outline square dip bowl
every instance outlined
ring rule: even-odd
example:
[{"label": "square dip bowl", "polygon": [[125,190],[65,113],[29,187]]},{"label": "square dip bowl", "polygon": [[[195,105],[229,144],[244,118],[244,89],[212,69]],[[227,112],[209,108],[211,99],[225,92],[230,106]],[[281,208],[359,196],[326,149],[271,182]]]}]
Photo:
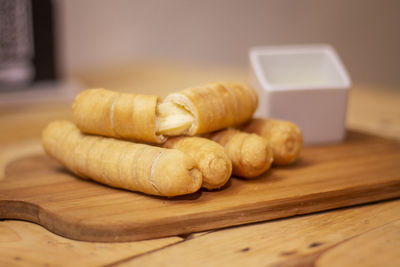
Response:
[{"label": "square dip bowl", "polygon": [[254,116],[280,119],[292,121],[298,125],[302,131],[305,144],[337,143],[343,140],[345,135],[345,122],[348,92],[351,82],[346,70],[334,49],[328,45],[301,45],[297,46],[275,46],[255,47],[250,49],[249,54],[251,69],[250,77],[252,86],[256,89],[259,95],[259,106]]}]

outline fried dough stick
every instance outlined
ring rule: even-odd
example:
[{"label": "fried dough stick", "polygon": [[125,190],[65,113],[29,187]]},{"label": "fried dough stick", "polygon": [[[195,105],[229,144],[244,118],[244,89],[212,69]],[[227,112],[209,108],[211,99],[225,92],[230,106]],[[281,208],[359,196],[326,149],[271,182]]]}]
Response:
[{"label": "fried dough stick", "polygon": [[168,149],[102,137],[82,134],[73,123],[66,121],[54,121],[45,128],[42,134],[42,141],[45,151],[67,168],[79,176],[91,179],[112,186],[159,196],[173,196],[193,193],[200,188],[202,181],[202,176],[196,165],[194,159],[178,150]]},{"label": "fried dough stick", "polygon": [[158,133],[170,136],[183,135],[187,135],[191,136],[201,134],[208,133],[228,127],[238,125],[250,119],[256,108],[258,103],[258,96],[254,89],[246,85],[242,84],[229,82],[224,83],[216,82],[201,86],[187,89],[168,95],[164,101],[158,105]]},{"label": "fried dough stick", "polygon": [[233,170],[234,175],[246,178],[253,178],[263,173],[270,168],[271,164],[273,161],[273,156],[272,151],[265,139],[255,134],[246,133],[232,128],[230,128],[214,133],[209,136],[210,138],[223,146],[232,162]]},{"label": "fried dough stick", "polygon": [[230,178],[232,171],[232,163],[223,147],[217,143],[206,138],[198,137],[173,137],[161,146],[168,148],[175,148],[191,156],[196,161],[197,165],[203,176],[203,182],[202,187],[209,189],[216,189],[222,187]]},{"label": "fried dough stick", "polygon": [[75,98],[72,109],[74,122],[82,132],[87,133],[118,138],[159,144],[165,141],[165,136],[193,135],[206,133],[243,123],[251,117],[257,106],[258,97],[254,89],[242,84],[230,83],[211,83],[203,86],[187,89],[170,95],[161,103],[158,96],[120,93],[101,89],[92,89],[83,91]]},{"label": "fried dough stick", "polygon": [[165,137],[156,133],[156,111],[159,100],[159,96],[121,93],[103,89],[90,89],[82,92],[75,98],[72,107],[74,122],[83,133],[93,134],[131,140],[138,140],[151,143],[161,143],[165,141]]},{"label": "fried dough stick", "polygon": [[282,165],[289,164],[295,161],[299,155],[303,144],[303,140],[301,131],[294,123],[287,121],[272,119],[253,119],[245,124],[242,128],[244,131],[257,134],[265,138],[270,145],[273,151],[274,159],[274,164]]}]

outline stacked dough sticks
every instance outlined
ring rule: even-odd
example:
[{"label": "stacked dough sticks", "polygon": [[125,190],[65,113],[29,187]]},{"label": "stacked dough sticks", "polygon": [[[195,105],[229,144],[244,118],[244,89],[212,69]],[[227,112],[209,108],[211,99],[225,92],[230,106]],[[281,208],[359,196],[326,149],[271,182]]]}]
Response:
[{"label": "stacked dough sticks", "polygon": [[[42,139],[46,152],[79,176],[92,179],[108,185],[154,195],[171,196],[193,193],[201,187],[209,189],[219,188],[227,182],[232,174],[247,178],[255,177],[269,169],[276,151],[284,151],[287,146],[292,154],[289,159],[276,161],[280,163],[289,163],[295,159],[301,146],[301,134],[296,126],[294,131],[300,133],[294,145],[292,138],[288,142],[290,146],[276,136],[270,139],[264,131],[259,130],[265,120],[257,121],[252,125],[251,117],[257,106],[257,95],[253,89],[245,85],[233,83],[211,83],[200,87],[190,88],[167,96],[163,101],[157,96],[119,93],[101,89],[93,89],[84,91],[77,96],[73,104],[73,113],[74,123],[65,121],[57,121],[49,124],[43,132]],[[241,129],[257,133],[264,137],[251,133],[247,133],[229,127],[237,127],[245,122],[249,123]],[[275,126],[274,131],[280,132],[280,128]],[[270,142],[276,142],[275,148]]]}]

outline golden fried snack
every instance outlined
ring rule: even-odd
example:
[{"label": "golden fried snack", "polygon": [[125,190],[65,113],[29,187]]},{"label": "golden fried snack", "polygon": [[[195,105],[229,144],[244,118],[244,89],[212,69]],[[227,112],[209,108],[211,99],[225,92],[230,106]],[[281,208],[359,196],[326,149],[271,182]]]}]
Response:
[{"label": "golden fried snack", "polygon": [[202,173],[203,177],[203,182],[202,187],[209,189],[214,189],[222,187],[230,178],[232,171],[232,163],[223,147],[215,142],[205,138],[199,137],[173,137],[163,144],[163,147],[177,149],[191,156],[196,161],[198,168]]},{"label": "golden fried snack", "polygon": [[73,123],[66,121],[54,121],[45,128],[42,134],[42,141],[45,151],[67,168],[82,177],[88,178],[112,186],[159,196],[174,196],[192,193],[200,188],[202,181],[202,175],[197,167],[194,159],[179,150],[163,148],[102,137],[82,134]]},{"label": "golden fried snack", "polygon": [[246,85],[226,82],[228,83],[212,83],[199,87],[191,88],[169,95],[161,104],[158,96],[151,95],[127,94],[110,91],[103,89],[92,89],[81,92],[75,99],[73,105],[73,118],[75,123],[82,132],[87,133],[125,139],[135,140],[152,143],[161,143],[166,140],[165,136],[193,135],[206,133],[243,123],[251,117],[257,107],[258,99],[256,92]]},{"label": "golden fried snack", "polygon": [[258,135],[246,133],[232,128],[229,128],[224,130],[214,133],[209,136],[210,138],[223,146],[232,162],[233,170],[233,175],[249,178],[255,177],[263,173],[270,168],[271,164],[273,161],[273,153],[266,140]]},{"label": "golden fried snack", "polygon": [[242,84],[227,82],[225,83],[210,83],[203,86],[185,89],[179,92],[168,95],[164,101],[158,105],[158,129],[157,133],[170,136],[183,135],[187,135],[191,136],[211,132],[240,124],[251,118],[252,115],[257,107],[258,101],[257,93],[249,86]]},{"label": "golden fried snack", "polygon": [[138,140],[153,143],[161,143],[165,141],[165,137],[156,133],[156,109],[159,101],[159,97],[154,95],[145,95],[120,93],[102,89],[90,89],[82,92],[75,98],[72,108],[74,122],[83,133],[87,133],[124,139]]},{"label": "golden fried snack", "polygon": [[253,119],[245,124],[242,128],[244,131],[257,134],[265,138],[272,148],[274,157],[274,163],[280,165],[289,164],[295,161],[299,154],[302,147],[303,141],[302,134],[300,130],[294,123],[286,121],[273,119]]}]

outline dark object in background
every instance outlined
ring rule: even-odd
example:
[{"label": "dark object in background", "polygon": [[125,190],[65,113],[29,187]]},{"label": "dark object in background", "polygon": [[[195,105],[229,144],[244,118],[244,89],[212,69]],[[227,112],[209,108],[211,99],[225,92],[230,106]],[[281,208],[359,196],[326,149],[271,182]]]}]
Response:
[{"label": "dark object in background", "polygon": [[55,40],[55,15],[53,1],[51,0],[31,0],[32,4],[33,31],[34,37],[34,56],[33,61],[35,72],[34,81],[51,80],[57,80],[57,74]]},{"label": "dark object in background", "polygon": [[34,82],[39,81],[47,81],[56,80],[57,76],[55,50],[54,21],[54,9],[52,0],[0,0],[0,91],[7,91],[27,87]]}]

